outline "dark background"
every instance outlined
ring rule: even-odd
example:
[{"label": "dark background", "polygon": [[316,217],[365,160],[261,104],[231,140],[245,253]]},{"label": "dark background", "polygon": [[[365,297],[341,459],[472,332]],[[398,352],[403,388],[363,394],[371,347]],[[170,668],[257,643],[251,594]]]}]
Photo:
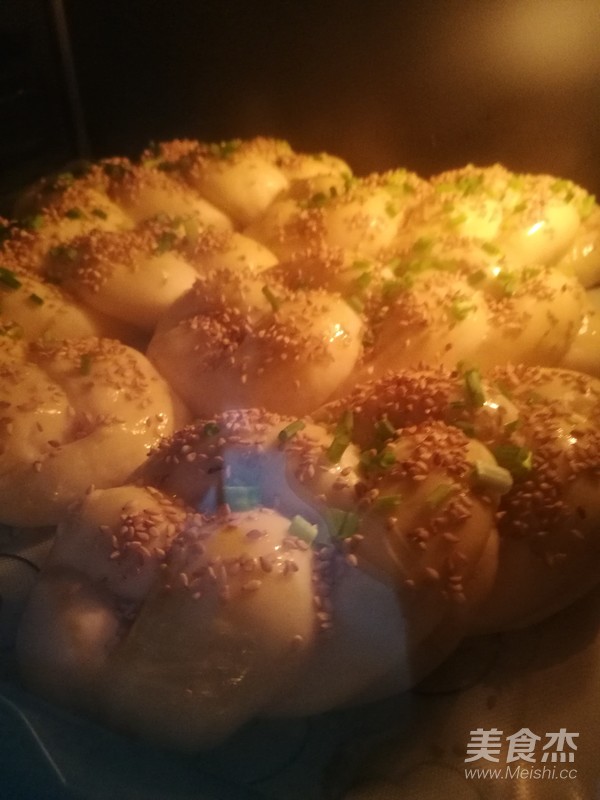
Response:
[{"label": "dark background", "polygon": [[[403,165],[426,175],[471,161],[482,164],[499,161],[514,169],[551,172],[571,178],[600,194],[600,3],[596,0],[369,0],[273,1],[217,0],[0,0],[0,63],[7,60],[6,20],[11,16],[14,42],[37,83],[37,103],[44,110],[23,119],[19,144],[37,134],[38,159],[21,147],[22,178],[78,155],[136,154],[151,140],[190,136],[211,140],[264,134],[288,139],[296,149],[327,150],[346,158],[359,173]],[[63,10],[70,33],[71,55],[80,100],[65,81],[65,54],[56,43],[56,9]],[[0,178],[7,193],[7,160],[0,151]],[[20,155],[11,155],[13,172]]]}]

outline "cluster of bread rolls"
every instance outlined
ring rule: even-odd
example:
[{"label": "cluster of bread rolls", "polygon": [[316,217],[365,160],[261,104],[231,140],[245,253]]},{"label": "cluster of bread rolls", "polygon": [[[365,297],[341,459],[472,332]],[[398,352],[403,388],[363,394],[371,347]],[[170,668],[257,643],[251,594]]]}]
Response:
[{"label": "cluster of bread rolls", "polygon": [[150,147],[137,162],[111,158],[43,181],[22,196],[19,220],[0,224],[0,523],[18,526],[59,526],[55,544],[23,616],[17,653],[25,683],[49,697],[164,745],[191,750],[219,742],[252,717],[314,713],[409,688],[470,634],[531,624],[574,600],[596,584],[600,555],[600,381],[596,284],[600,283],[600,212],[592,196],[567,180],[471,166],[425,180],[403,169],[360,178],[338,157],[295,153],[284,141],[261,139],[211,144],[180,140]]}]

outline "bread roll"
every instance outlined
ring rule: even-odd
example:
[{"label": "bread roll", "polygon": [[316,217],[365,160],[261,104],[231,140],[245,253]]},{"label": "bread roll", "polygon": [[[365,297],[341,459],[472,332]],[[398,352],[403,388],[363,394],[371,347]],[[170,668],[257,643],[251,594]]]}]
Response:
[{"label": "bread roll", "polygon": [[144,458],[149,449],[161,435],[167,434],[186,421],[186,413],[182,405],[142,354],[113,340],[90,338],[31,343],[0,338],[0,365],[3,377],[0,387],[2,413],[0,468],[1,522],[12,525],[39,526],[57,523],[71,503],[81,497],[90,486],[114,486],[124,481]]}]

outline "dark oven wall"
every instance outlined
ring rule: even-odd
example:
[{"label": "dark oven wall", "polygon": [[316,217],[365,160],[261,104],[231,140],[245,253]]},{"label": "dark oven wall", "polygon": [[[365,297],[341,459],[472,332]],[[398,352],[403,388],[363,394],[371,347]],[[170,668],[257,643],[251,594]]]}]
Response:
[{"label": "dark oven wall", "polygon": [[[551,172],[571,178],[600,193],[600,10],[597,0],[512,0],[484,3],[479,0],[387,0],[271,1],[241,0],[59,0],[31,2],[34,7],[63,7],[68,21],[87,134],[93,155],[135,154],[151,140],[190,136],[212,140],[261,134],[287,138],[297,149],[328,150],[347,159],[359,173],[403,165],[426,175],[471,161],[482,164],[499,161],[514,169]],[[70,134],[58,125],[54,130],[66,140]],[[72,131],[66,150],[73,151]]]},{"label": "dark oven wall", "polygon": [[71,103],[61,47],[67,42],[60,29],[60,4],[41,0],[0,0],[0,213],[9,213],[14,197],[22,186],[49,170],[56,170],[85,150],[85,142],[73,116],[74,108]]}]

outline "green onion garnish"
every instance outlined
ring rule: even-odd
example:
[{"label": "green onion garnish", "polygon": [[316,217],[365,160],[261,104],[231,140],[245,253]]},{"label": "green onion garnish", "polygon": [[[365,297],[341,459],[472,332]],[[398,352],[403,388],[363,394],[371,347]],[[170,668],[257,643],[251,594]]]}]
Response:
[{"label": "green onion garnish", "polygon": [[103,209],[99,208],[94,208],[91,213],[98,218],[104,220],[106,220],[108,216],[106,212]]},{"label": "green onion garnish", "polygon": [[393,451],[389,448],[385,448],[381,451],[378,451],[374,448],[360,452],[360,464],[367,470],[373,470],[380,469],[387,470],[395,464],[397,460]]},{"label": "green onion garnish", "polygon": [[93,359],[91,353],[86,353],[81,356],[79,370],[82,376],[89,375],[91,371],[92,363]]},{"label": "green onion garnish", "polygon": [[65,217],[73,220],[80,219],[84,216],[82,211],[77,208],[71,208],[65,212]]},{"label": "green onion garnish", "polygon": [[125,177],[128,171],[124,165],[115,163],[105,163],[101,165],[104,172],[110,179],[121,180]]},{"label": "green onion garnish", "polygon": [[596,200],[595,196],[590,194],[586,194],[580,203],[579,212],[582,219],[583,220],[590,216],[596,204]]},{"label": "green onion garnish", "polygon": [[218,435],[220,431],[219,426],[214,421],[210,421],[205,424],[203,428],[203,434],[206,436],[211,436]]},{"label": "green onion garnish", "polygon": [[472,438],[476,438],[476,431],[475,427],[471,422],[460,420],[456,421],[452,421],[452,425],[462,431],[467,437]]},{"label": "green onion garnish", "polygon": [[49,249],[49,254],[52,258],[65,260],[73,262],[79,258],[78,250],[74,247],[66,245],[57,245]]},{"label": "green onion garnish", "polygon": [[261,501],[260,492],[259,488],[255,486],[238,486],[224,485],[223,492],[225,501],[233,511],[246,511],[255,508],[260,505]]},{"label": "green onion garnish", "polygon": [[432,237],[423,236],[418,238],[414,243],[412,248],[414,252],[421,252],[428,251],[433,245],[434,241]]},{"label": "green onion garnish", "polygon": [[298,203],[303,208],[307,209],[311,209],[320,208],[324,206],[330,198],[330,195],[324,192],[318,192],[305,200]]},{"label": "green onion garnish", "polygon": [[234,139],[212,144],[209,147],[210,152],[218,158],[223,159],[227,159],[237,151],[241,144],[241,140],[237,139]]},{"label": "green onion garnish", "polygon": [[449,222],[452,227],[457,227],[461,225],[467,221],[467,215],[464,213],[460,213],[450,218]]},{"label": "green onion garnish", "polygon": [[514,272],[510,272],[506,270],[501,270],[496,277],[497,282],[501,288],[503,295],[509,297],[513,295],[518,287],[519,281],[519,276]]},{"label": "green onion garnish", "polygon": [[272,291],[269,286],[266,285],[262,287],[262,292],[265,297],[275,312],[280,308],[281,302]]},{"label": "green onion garnish", "polygon": [[483,242],[481,246],[482,250],[491,255],[499,255],[501,251],[498,246],[491,242]]},{"label": "green onion garnish", "polygon": [[471,312],[475,312],[477,309],[477,305],[473,303],[469,303],[467,299],[455,298],[447,309],[450,317],[455,321],[459,322],[464,320]]},{"label": "green onion garnish", "polygon": [[403,502],[403,496],[399,494],[395,494],[393,495],[388,495],[379,497],[374,500],[372,507],[375,510],[389,510],[398,506]]},{"label": "green onion garnish", "polygon": [[327,456],[330,462],[334,463],[338,463],[350,443],[353,426],[353,413],[350,409],[344,412],[337,425],[334,433],[334,437],[327,451]]},{"label": "green onion garnish", "polygon": [[344,539],[353,536],[357,531],[359,527],[359,519],[356,513],[336,508],[329,508],[326,513],[326,520],[331,536],[338,539]]},{"label": "green onion garnish", "polygon": [[426,505],[432,510],[436,510],[442,506],[459,488],[454,484],[439,484],[430,492],[425,501]]},{"label": "green onion garnish", "polygon": [[169,251],[173,249],[177,241],[177,234],[172,231],[163,231],[157,238],[155,253],[161,254]]},{"label": "green onion garnish", "polygon": [[301,420],[296,420],[288,425],[279,432],[278,437],[279,441],[284,443],[288,441],[294,437],[297,433],[305,428],[305,423]]},{"label": "green onion garnish", "polygon": [[35,215],[26,218],[23,222],[23,227],[28,230],[35,231],[39,230],[44,224],[44,219],[42,215]]},{"label": "green onion garnish", "polygon": [[501,466],[477,460],[474,465],[473,477],[476,484],[495,491],[501,494],[507,493],[511,488],[513,484],[513,480],[511,472],[507,469]]},{"label": "green onion garnish", "polygon": [[533,465],[533,453],[529,448],[523,447],[510,443],[505,443],[492,448],[492,452],[499,466],[503,467],[511,473],[513,477],[525,477],[531,472]]},{"label": "green onion garnish", "polygon": [[467,278],[468,283],[473,286],[477,285],[486,278],[486,271],[480,269],[470,274]]},{"label": "green onion garnish", "polygon": [[505,433],[509,436],[519,428],[522,424],[520,419],[517,418],[504,425],[504,429]]},{"label": "green onion garnish", "polygon": [[360,313],[364,310],[364,304],[361,299],[356,296],[357,295],[353,295],[346,298],[347,303],[355,312]]},{"label": "green onion garnish", "polygon": [[22,285],[21,281],[18,279],[14,272],[9,269],[4,267],[0,267],[0,283],[7,288],[12,289],[19,289]]},{"label": "green onion garnish", "polygon": [[34,304],[40,306],[44,304],[44,299],[40,296],[35,293],[31,293],[28,299]]},{"label": "green onion garnish", "polygon": [[375,423],[375,431],[377,438],[381,441],[386,441],[394,437],[396,433],[396,430],[390,421],[385,417]]},{"label": "green onion garnish", "polygon": [[481,381],[481,376],[479,370],[476,368],[471,368],[466,371],[464,376],[465,380],[465,390],[468,398],[472,405],[477,406],[482,406],[485,402],[485,395]]},{"label": "green onion garnish", "polygon": [[289,533],[294,536],[310,544],[313,542],[317,535],[318,531],[317,526],[308,522],[305,518],[300,515],[295,515],[292,519],[289,528]]},{"label": "green onion garnish", "polygon": [[385,203],[385,212],[390,218],[394,218],[398,214],[398,210],[395,204],[391,200]]},{"label": "green onion garnish", "polygon": [[354,280],[354,285],[358,291],[362,291],[367,288],[370,283],[372,279],[372,273],[368,271],[364,271]]}]

